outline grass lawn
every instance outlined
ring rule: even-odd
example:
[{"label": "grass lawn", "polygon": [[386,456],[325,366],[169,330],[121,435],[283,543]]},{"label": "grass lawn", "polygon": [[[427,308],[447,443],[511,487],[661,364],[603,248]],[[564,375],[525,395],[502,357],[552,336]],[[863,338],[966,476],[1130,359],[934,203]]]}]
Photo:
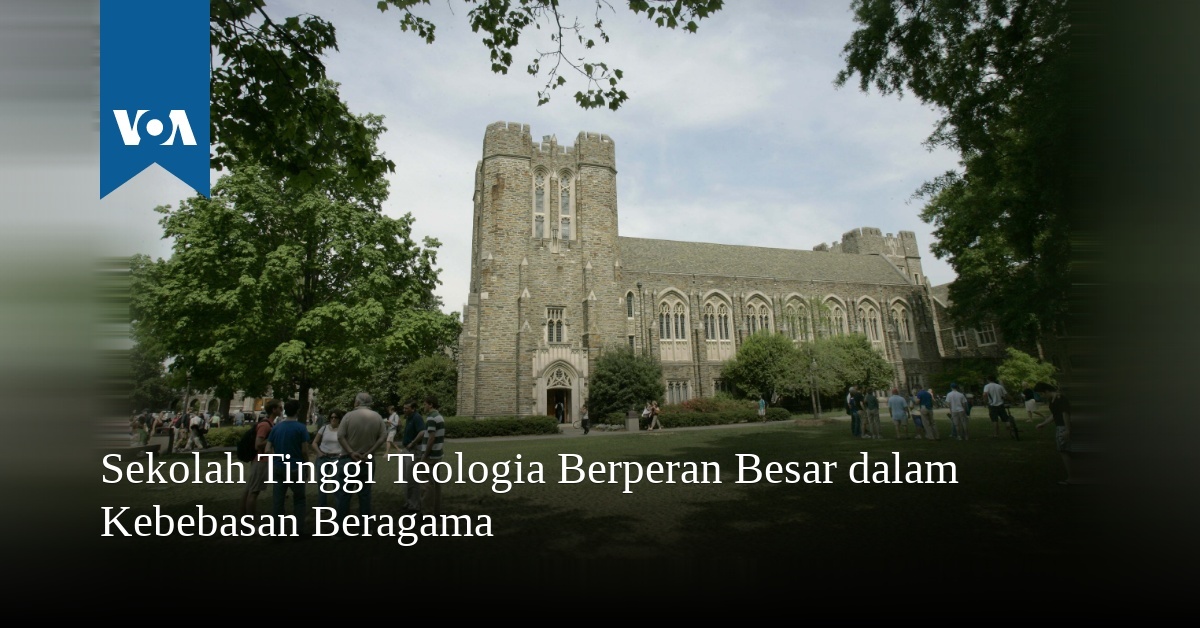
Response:
[{"label": "grass lawn", "polygon": [[[461,452],[466,463],[522,459],[527,475],[534,461],[543,463],[545,484],[521,484],[500,495],[487,484],[449,484],[444,487],[443,513],[491,517],[492,538],[423,538],[411,547],[400,547],[393,536],[343,540],[320,538],[282,543],[259,538],[103,539],[104,551],[126,556],[144,552],[199,567],[229,568],[248,551],[281,565],[295,559],[297,569],[307,569],[313,555],[386,573],[395,566],[431,560],[454,573],[494,583],[515,579],[552,590],[573,580],[600,590],[652,584],[663,591],[691,592],[729,584],[729,578],[770,587],[792,585],[817,591],[849,576],[886,580],[930,573],[948,585],[956,578],[1036,578],[1039,573],[1067,571],[1086,579],[1104,562],[1095,550],[1102,541],[1096,521],[1102,486],[1059,486],[1064,473],[1050,430],[1037,431],[1021,418],[1022,440],[993,439],[987,417],[974,417],[970,441],[948,441],[949,422],[938,419],[943,440],[852,440],[845,420],[816,426],[784,422],[706,429],[515,440],[448,440],[447,460]],[[586,462],[713,461],[721,466],[720,484],[635,484],[627,495],[620,484],[560,484],[560,453],[578,453]],[[149,513],[156,503],[168,514],[194,514],[198,503],[211,515],[237,514],[242,485],[116,485],[104,485],[94,497],[104,505],[131,507],[130,514]],[[958,483],[916,484],[851,483],[849,469],[864,453],[874,462],[892,463],[896,451],[904,463],[942,462],[955,464]],[[738,454],[755,454],[765,462],[836,462],[828,484],[737,484]],[[374,512],[398,514],[404,497],[394,463],[379,464],[373,494]],[[259,500],[259,513],[271,512],[270,486]],[[308,505],[316,506],[315,487],[309,486]]]}]

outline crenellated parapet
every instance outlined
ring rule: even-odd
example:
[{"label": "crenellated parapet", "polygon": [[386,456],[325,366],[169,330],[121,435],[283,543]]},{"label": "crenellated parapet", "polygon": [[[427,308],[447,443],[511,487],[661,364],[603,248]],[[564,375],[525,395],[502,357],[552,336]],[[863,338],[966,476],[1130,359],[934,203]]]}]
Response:
[{"label": "crenellated parapet", "polygon": [[530,156],[533,149],[533,144],[529,125],[513,122],[496,122],[487,126],[485,133],[483,151],[483,158],[501,155],[506,156]]},{"label": "crenellated parapet", "polygon": [[575,149],[580,165],[588,165],[606,167],[615,170],[615,144],[608,135],[590,132],[579,132],[575,144]]}]

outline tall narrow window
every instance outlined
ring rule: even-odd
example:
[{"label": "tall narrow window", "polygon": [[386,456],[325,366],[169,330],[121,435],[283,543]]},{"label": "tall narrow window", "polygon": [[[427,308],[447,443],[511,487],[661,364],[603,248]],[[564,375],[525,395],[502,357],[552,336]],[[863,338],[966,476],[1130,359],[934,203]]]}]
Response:
[{"label": "tall narrow window", "polygon": [[[906,307],[898,303],[893,306],[892,313],[893,320],[896,327],[898,340],[907,342],[912,341],[912,328],[910,316]],[[965,334],[964,336],[964,347],[965,345]]]},{"label": "tall narrow window", "polygon": [[535,199],[534,212],[540,214],[545,213],[545,188],[546,176],[544,172],[538,172],[535,177],[535,190],[534,195]]},{"label": "tall narrow window", "polygon": [[721,305],[718,309],[718,318],[720,338],[722,340],[729,340],[730,336],[730,319],[728,309],[725,305]]},{"label": "tall narrow window", "polygon": [[631,291],[626,294],[626,304],[627,318],[632,319],[634,316],[634,296]]},{"label": "tall narrow window", "polygon": [[687,339],[685,316],[684,313],[684,308],[682,304],[677,304],[675,308],[675,339]]},{"label": "tall narrow window", "polygon": [[563,308],[559,307],[549,307],[546,311],[546,335],[548,343],[562,343],[564,337]]},{"label": "tall narrow window", "polygon": [[565,217],[561,219],[561,238],[564,240],[571,240],[570,219]]},{"label": "tall narrow window", "polygon": [[533,234],[536,239],[545,239],[547,236],[546,211],[546,181],[547,177],[544,171],[539,170],[534,173],[533,208],[534,219],[533,230]]},{"label": "tall narrow window", "polygon": [[764,331],[770,331],[770,319],[767,307],[764,305],[759,307],[759,328]]},{"label": "tall narrow window", "polygon": [[710,303],[705,306],[704,320],[705,336],[706,340],[715,340],[717,336],[716,323],[716,316],[714,308]]},{"label": "tall narrow window", "polygon": [[567,216],[571,214],[571,175],[569,171],[565,171],[560,174],[560,215]]},{"label": "tall narrow window", "polygon": [[672,330],[671,309],[669,305],[665,303],[661,306],[659,315],[660,335],[660,339],[670,339]]}]

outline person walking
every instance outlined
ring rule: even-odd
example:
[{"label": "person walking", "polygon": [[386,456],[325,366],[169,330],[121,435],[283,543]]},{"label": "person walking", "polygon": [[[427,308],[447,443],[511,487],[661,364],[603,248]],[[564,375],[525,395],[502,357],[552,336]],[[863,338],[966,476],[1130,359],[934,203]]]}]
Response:
[{"label": "person walking", "polygon": [[661,430],[662,426],[659,421],[660,409],[656,401],[650,401],[651,421],[649,427],[648,425],[647,431],[655,430],[656,429]]},{"label": "person walking", "polygon": [[1026,383],[1022,393],[1024,405],[1027,412],[1029,421],[1034,421],[1034,414],[1043,419],[1047,418],[1045,414],[1038,411],[1038,395],[1031,384]]},{"label": "person walking", "polygon": [[758,401],[758,411],[759,420],[765,422],[766,418],[766,407],[767,405],[763,396],[760,394]]},{"label": "person walking", "polygon": [[421,508],[421,484],[415,477],[413,471],[417,458],[421,457],[424,451],[424,437],[426,429],[424,418],[417,410],[417,401],[410,401],[405,404],[403,408],[405,419],[401,440],[402,452],[409,455],[404,458],[404,471],[407,483],[405,509],[411,512],[419,512]]},{"label": "person walking", "polygon": [[1070,417],[1071,409],[1069,401],[1057,388],[1046,390],[1050,398],[1049,407],[1051,415],[1036,426],[1038,430],[1051,423],[1055,423],[1055,436],[1056,450],[1060,453],[1067,475],[1066,479],[1058,483],[1063,484],[1071,484],[1076,483],[1072,473],[1070,450]]},{"label": "person walking", "polygon": [[588,406],[585,404],[580,407],[581,419],[581,424],[584,434],[587,435],[590,430],[590,420],[588,412]]},{"label": "person walking", "polygon": [[909,404],[905,398],[899,394],[898,388],[893,388],[891,392],[892,393],[888,400],[888,405],[891,417],[895,427],[896,434],[896,438],[900,440],[900,429],[903,424],[904,430],[904,439],[909,439],[908,430]]},{"label": "person walking", "polygon": [[565,409],[564,405],[561,400],[556,402],[554,409],[556,419],[559,424],[563,424],[565,417]]},{"label": "person walking", "polygon": [[921,413],[925,419],[923,421],[924,425],[925,438],[931,440],[940,440],[936,425],[934,414],[934,403],[932,391],[929,389],[922,389],[917,392],[916,397],[917,401],[921,407]]},{"label": "person walking", "polygon": [[1014,426],[1009,420],[1010,415],[1005,405],[1008,392],[993,376],[987,376],[987,383],[984,387],[983,394],[988,405],[989,417],[994,427],[994,438],[999,438],[1001,421],[1006,423],[1012,437],[1016,438]]},{"label": "person walking", "polygon": [[[438,409],[439,405],[436,396],[428,395],[424,401],[424,414],[426,430],[426,438],[421,459],[431,466],[442,460],[445,434],[445,421]],[[422,488],[422,514],[438,516],[441,514],[441,485],[436,478],[436,474],[430,473],[427,481]]]},{"label": "person walking", "polygon": [[880,423],[879,400],[874,390],[868,390],[864,396],[864,408],[865,416],[864,431],[869,434],[869,438],[878,439],[882,438]]},{"label": "person walking", "polygon": [[952,427],[952,437],[958,440],[968,440],[968,424],[967,411],[968,401],[965,395],[959,391],[958,383],[950,383],[951,390],[946,396],[946,403],[949,408]]}]

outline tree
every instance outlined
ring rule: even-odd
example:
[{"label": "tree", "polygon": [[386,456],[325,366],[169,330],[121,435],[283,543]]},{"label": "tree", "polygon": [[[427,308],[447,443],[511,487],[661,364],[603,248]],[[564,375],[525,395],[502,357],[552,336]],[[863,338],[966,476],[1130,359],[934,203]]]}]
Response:
[{"label": "tree", "polygon": [[167,408],[177,398],[177,390],[167,375],[164,364],[165,354],[142,343],[137,343],[128,351],[133,375],[133,389],[130,395],[132,406],[138,410],[149,409],[156,411]]},{"label": "tree", "polygon": [[799,353],[798,360],[799,374],[801,387],[809,392],[815,418],[819,418],[820,410],[820,397],[837,394],[844,388],[839,373],[841,368],[840,363],[842,357],[827,337],[801,343],[797,348]]},{"label": "tree", "polygon": [[792,340],[782,334],[772,333],[758,333],[751,335],[742,343],[733,359],[727,362],[722,369],[722,378],[744,394],[753,397],[762,396],[771,403],[777,403],[779,399],[794,396],[800,392],[809,390],[808,381],[805,377],[800,353]]},{"label": "tree", "polygon": [[[250,160],[301,187],[339,175],[352,186],[368,183],[395,169],[394,163],[374,153],[371,128],[353,116],[337,94],[323,88],[328,81],[322,55],[338,48],[334,24],[313,14],[277,19],[268,13],[264,0],[212,0],[210,7],[210,36],[214,60],[211,91],[211,136],[214,147],[213,166],[222,170]],[[548,33],[548,48],[538,51],[525,70],[531,75],[547,77],[544,88],[538,93],[538,105],[548,101],[551,92],[568,83],[565,74],[572,71],[586,81],[586,89],[576,92],[575,101],[585,109],[604,107],[616,110],[629,98],[620,85],[624,72],[603,61],[588,61],[582,54],[593,54],[597,45],[610,42],[603,20],[603,9],[613,10],[606,0],[595,0],[595,13],[590,17],[565,14],[558,0],[465,0],[472,7],[465,15],[473,31],[481,34],[495,73],[506,74],[514,62],[512,51],[531,30]],[[628,10],[644,16],[661,28],[696,32],[699,22],[722,8],[723,0],[629,0]],[[414,33],[430,45],[435,41],[436,24],[415,12],[431,0],[380,0],[377,5],[381,12],[398,11],[400,31]]]},{"label": "tree", "polygon": [[852,6],[860,26],[842,50],[846,65],[835,82],[841,87],[856,73],[863,92],[873,86],[883,94],[912,93],[922,102],[936,107],[944,114],[926,144],[949,147],[959,153],[961,170],[949,172],[926,183],[916,194],[928,200],[921,217],[935,226],[934,254],[949,261],[959,278],[950,286],[951,314],[960,324],[975,325],[994,318],[1011,344],[1032,344],[1044,330],[1052,330],[1066,309],[1070,227],[1065,204],[1068,175],[1068,19],[1067,0],[855,0]]},{"label": "tree", "polygon": [[398,405],[408,401],[416,401],[420,408],[420,402],[428,395],[435,395],[440,403],[440,412],[446,416],[456,416],[457,374],[457,365],[455,361],[443,353],[420,358],[400,369],[394,385],[397,397],[396,401]]},{"label": "tree", "polygon": [[662,369],[658,361],[652,357],[636,354],[626,346],[606,351],[597,358],[590,375],[587,402],[590,416],[599,418],[615,413],[623,414],[631,408],[642,408],[647,400],[662,401],[664,391]]},{"label": "tree", "polygon": [[1022,386],[1025,382],[1032,386],[1038,383],[1056,384],[1055,376],[1056,368],[1051,364],[1043,362],[1032,356],[1016,349],[1009,347],[1007,351],[1008,357],[1002,362],[997,371],[1000,381],[1011,387]]},{"label": "tree", "polygon": [[[379,209],[388,189],[382,174],[370,182],[333,176],[317,186],[274,176],[265,168],[243,162],[214,186],[211,200],[198,196],[182,201],[178,210],[160,206],[165,237],[174,240],[172,257],[138,269],[134,276],[133,305],[135,324],[144,328],[174,359],[171,367],[189,373],[194,387],[214,387],[221,398],[240,390],[257,395],[270,387],[276,397],[298,393],[304,404],[312,388],[364,379],[390,361],[404,363],[426,354],[458,328],[456,315],[441,314],[433,289],[437,283],[436,240],[426,238],[422,248],[411,240],[412,215],[392,219]],[[370,132],[365,150],[375,153],[374,140],[384,130],[379,117],[367,116],[359,120]]]},{"label": "tree", "polygon": [[864,334],[855,334],[831,337],[826,339],[830,345],[828,352],[837,357],[835,361],[837,376],[841,381],[843,390],[851,385],[869,389],[884,389],[891,386],[895,378],[894,368],[871,343]]}]

